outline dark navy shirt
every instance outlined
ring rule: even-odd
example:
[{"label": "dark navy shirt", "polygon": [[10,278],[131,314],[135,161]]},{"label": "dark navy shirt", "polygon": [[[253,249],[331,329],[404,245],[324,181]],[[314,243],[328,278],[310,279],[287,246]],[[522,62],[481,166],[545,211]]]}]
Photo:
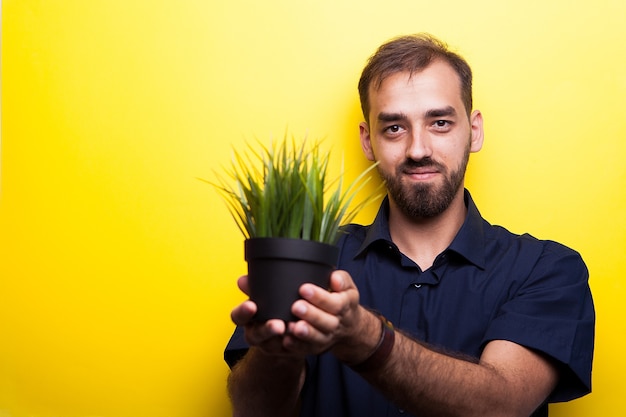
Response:
[{"label": "dark navy shirt", "polygon": [[[465,200],[468,210],[466,220],[449,247],[436,258],[432,266],[425,271],[398,250],[391,240],[388,225],[389,204],[384,200],[373,224],[369,226],[349,225],[339,244],[341,249],[338,267],[349,272],[359,289],[361,304],[381,313],[398,328],[438,350],[478,358],[486,344],[493,340],[508,340],[543,353],[553,359],[560,370],[560,382],[547,400],[551,402],[565,401],[590,393],[595,319],[593,303],[588,284],[588,271],[578,253],[553,241],[538,240],[528,235],[516,235],[499,226],[492,226],[482,218],[467,190]],[[302,417],[355,417],[409,415],[388,401],[356,373],[328,353],[307,359],[307,375],[302,394]],[[242,328],[236,330],[225,351],[226,361],[232,366],[246,349]],[[547,406],[543,406],[536,415],[547,415]]]}]

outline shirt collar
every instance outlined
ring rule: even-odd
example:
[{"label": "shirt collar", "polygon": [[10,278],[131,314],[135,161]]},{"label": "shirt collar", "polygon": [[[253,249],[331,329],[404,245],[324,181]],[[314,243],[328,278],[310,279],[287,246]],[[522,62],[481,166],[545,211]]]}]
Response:
[{"label": "shirt collar", "polygon": [[[484,221],[473,200],[468,190],[464,189],[464,199],[467,209],[466,219],[453,240],[447,250],[455,252],[478,267],[484,270],[485,264],[485,247],[483,225]],[[373,244],[378,241],[383,241],[397,248],[391,239],[388,225],[389,215],[389,200],[386,196],[381,205],[374,221],[368,228],[365,238],[356,255],[358,257]]]}]

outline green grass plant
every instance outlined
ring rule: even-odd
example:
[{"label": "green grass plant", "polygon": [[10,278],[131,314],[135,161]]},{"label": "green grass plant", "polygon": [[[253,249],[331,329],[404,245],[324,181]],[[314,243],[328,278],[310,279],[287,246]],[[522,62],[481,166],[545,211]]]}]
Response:
[{"label": "green grass plant", "polygon": [[268,147],[259,142],[258,150],[248,143],[245,153],[234,151],[231,167],[225,170],[226,178],[217,173],[218,183],[212,183],[223,196],[232,215],[245,238],[268,237],[296,238],[333,244],[337,242],[341,225],[350,222],[362,208],[381,195],[376,193],[351,206],[355,197],[371,179],[370,172],[376,165],[370,166],[343,190],[343,176],[328,180],[329,153],[322,151],[319,140],[309,144],[306,139],[300,143],[286,134],[282,141]]}]

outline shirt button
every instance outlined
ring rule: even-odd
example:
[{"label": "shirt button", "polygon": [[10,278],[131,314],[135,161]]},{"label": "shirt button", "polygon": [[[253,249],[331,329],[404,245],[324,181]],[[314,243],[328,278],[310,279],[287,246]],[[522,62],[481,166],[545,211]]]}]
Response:
[{"label": "shirt button", "polygon": [[419,289],[422,285],[420,284],[412,284],[414,288]]}]

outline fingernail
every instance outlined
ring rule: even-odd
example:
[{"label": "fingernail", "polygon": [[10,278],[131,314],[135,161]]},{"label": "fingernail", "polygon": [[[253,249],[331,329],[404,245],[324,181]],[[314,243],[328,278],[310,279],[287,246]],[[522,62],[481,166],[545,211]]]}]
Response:
[{"label": "fingernail", "polygon": [[313,293],[312,289],[308,286],[303,286],[301,290],[301,295],[305,298],[311,297],[313,294]]},{"label": "fingernail", "polygon": [[305,303],[297,303],[294,307],[295,313],[298,314],[305,314],[307,310],[307,307],[303,304]]}]

